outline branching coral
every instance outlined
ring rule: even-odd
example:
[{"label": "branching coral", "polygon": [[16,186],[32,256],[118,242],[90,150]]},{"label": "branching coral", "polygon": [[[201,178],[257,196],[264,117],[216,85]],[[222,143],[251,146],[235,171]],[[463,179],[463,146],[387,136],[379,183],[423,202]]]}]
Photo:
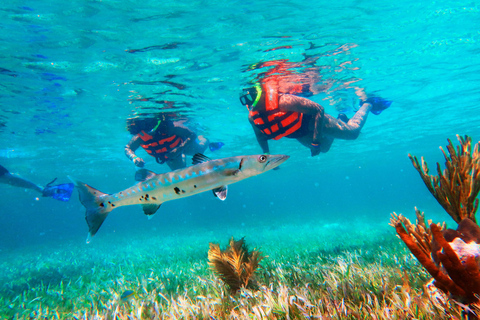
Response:
[{"label": "branching coral", "polygon": [[[395,227],[398,235],[417,259],[432,276],[435,280],[434,285],[446,293],[450,293],[455,300],[468,304],[478,301],[476,294],[480,294],[480,275],[479,268],[475,259],[480,253],[479,247],[468,234],[480,234],[480,228],[469,219],[463,220],[456,231],[448,229],[442,231],[439,225],[431,223],[429,232],[425,232],[424,235],[432,234],[432,245],[426,249],[423,244],[424,237],[418,241],[418,234],[416,230],[412,230],[412,224],[407,219],[400,215],[393,218],[391,222]],[[455,234],[459,235],[450,242],[445,239]],[[472,241],[470,247],[471,249],[467,248],[467,243],[463,240]],[[463,239],[459,241],[464,244],[459,248],[457,239]],[[405,222],[407,230],[402,226]],[[452,249],[453,242],[455,245]],[[463,234],[467,234],[464,238]]]},{"label": "branching coral", "polygon": [[[425,221],[424,213],[416,208],[415,209],[417,219],[416,224],[412,224],[407,218],[402,215],[398,215],[394,212],[391,219],[390,225],[397,228],[397,224],[404,225],[407,234],[411,237],[413,242],[418,249],[425,255],[429,255],[432,251],[431,245],[432,239],[432,234],[429,225],[433,222],[430,220],[428,220],[428,225]],[[440,228],[445,229],[445,224]],[[439,228],[441,226],[438,224]]]},{"label": "branching coral", "polygon": [[[476,295],[480,294],[480,276],[479,267],[475,259],[478,254],[478,245],[474,242],[471,243],[472,247],[476,247],[476,252],[472,251],[462,257],[458,254],[462,251],[468,250],[466,244],[460,236],[453,239],[458,245],[458,240],[464,243],[460,248],[457,244],[454,251],[453,242],[448,242],[441,231],[436,225],[432,224],[431,229],[434,237],[433,248],[437,248],[434,253],[450,278],[455,283],[456,287],[446,287],[447,283],[435,283],[435,285],[444,291],[447,289],[457,301],[467,304],[479,301]],[[462,228],[467,229],[474,228],[476,232],[480,231],[479,227],[468,219],[464,219],[457,230],[458,235],[463,235]],[[445,231],[445,235],[449,234]],[[445,288],[441,287],[445,284]]]},{"label": "branching coral", "polygon": [[[432,233],[431,228],[425,228],[424,216],[417,211],[417,217],[420,217],[415,226],[409,220],[401,215],[397,216],[395,213],[391,219],[391,223],[395,228],[398,235],[417,259],[433,277],[436,280],[435,285],[446,292],[454,292],[460,294],[464,293],[449,277],[442,272],[437,264],[433,260],[431,256],[432,251],[431,246]],[[434,226],[439,230],[440,230],[438,225],[432,224]],[[403,225],[403,224],[405,224],[406,230]]]},{"label": "branching coral", "polygon": [[480,142],[475,145],[473,153],[472,152],[471,138],[467,136],[463,137],[457,135],[460,145],[455,149],[449,138],[447,148],[449,155],[440,147],[444,155],[446,168],[442,171],[439,163],[437,163],[437,170],[438,176],[429,175],[429,170],[426,162],[422,156],[421,161],[421,166],[416,156],[408,155],[414,166],[419,173],[428,189],[451,217],[458,223],[466,217],[476,222],[475,216],[479,203],[476,198],[480,190]]},{"label": "branching coral", "polygon": [[395,227],[397,234],[417,259],[433,277],[435,286],[455,300],[463,304],[479,304],[480,294],[480,228],[476,223],[475,214],[478,208],[479,202],[476,198],[480,190],[480,142],[476,144],[472,153],[471,138],[467,136],[463,137],[457,135],[460,145],[455,149],[450,139],[447,146],[448,154],[441,148],[444,155],[446,168],[442,171],[439,163],[437,163],[437,170],[438,176],[429,175],[429,169],[423,157],[421,159],[421,166],[417,158],[409,154],[409,157],[428,189],[436,199],[453,219],[459,224],[457,230],[446,229],[445,224],[442,226],[429,222],[430,228],[425,222],[424,215],[416,209],[417,222],[414,226],[409,220],[401,215],[392,214],[391,225]]},{"label": "branching coral", "polygon": [[227,284],[232,292],[236,292],[243,287],[245,288],[254,284],[253,275],[255,271],[259,266],[260,262],[263,258],[261,252],[255,250],[249,253],[243,238],[236,242],[232,237],[229,244],[229,245],[223,252],[217,244],[210,243],[210,247],[208,255],[209,264],[211,267],[225,284]]}]

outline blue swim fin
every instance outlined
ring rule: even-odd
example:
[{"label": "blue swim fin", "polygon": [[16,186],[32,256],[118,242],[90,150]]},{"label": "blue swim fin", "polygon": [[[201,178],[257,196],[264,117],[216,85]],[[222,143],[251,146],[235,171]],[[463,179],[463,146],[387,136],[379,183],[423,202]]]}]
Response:
[{"label": "blue swim fin", "polygon": [[384,110],[388,108],[392,103],[393,102],[379,97],[370,97],[365,101],[361,101],[360,104],[361,105],[366,102],[366,103],[370,103],[372,105],[372,109],[370,110],[373,114],[378,115]]},{"label": "blue swim fin", "polygon": [[56,179],[53,180],[53,181],[48,184],[47,185],[43,190],[43,193],[42,191],[44,197],[50,197],[57,200],[62,201],[69,201],[72,194],[73,193],[74,185],[73,183],[62,184],[51,186],[51,185]]},{"label": "blue swim fin", "polygon": [[213,142],[209,144],[209,148],[211,152],[218,150],[223,146],[224,146],[224,143],[222,142]]}]

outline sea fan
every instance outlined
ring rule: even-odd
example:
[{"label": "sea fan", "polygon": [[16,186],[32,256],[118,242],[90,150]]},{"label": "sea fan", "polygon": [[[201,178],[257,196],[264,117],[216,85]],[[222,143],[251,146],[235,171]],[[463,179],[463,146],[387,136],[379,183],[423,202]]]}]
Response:
[{"label": "sea fan", "polygon": [[243,287],[252,287],[255,283],[253,276],[255,271],[259,266],[260,261],[264,258],[260,252],[255,250],[249,253],[243,238],[237,241],[231,238],[226,250],[222,251],[218,244],[210,243],[210,248],[208,254],[209,264],[213,270],[226,285],[228,285],[232,292],[236,292]]}]

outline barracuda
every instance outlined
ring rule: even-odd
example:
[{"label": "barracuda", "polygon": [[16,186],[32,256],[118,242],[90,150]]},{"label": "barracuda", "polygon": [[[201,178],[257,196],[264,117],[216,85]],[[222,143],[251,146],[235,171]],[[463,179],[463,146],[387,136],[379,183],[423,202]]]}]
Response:
[{"label": "barracuda", "polygon": [[212,190],[220,200],[225,200],[227,195],[227,185],[255,176],[275,168],[288,159],[288,155],[259,155],[239,156],[213,160],[201,154],[196,154],[193,158],[193,165],[189,167],[162,174],[156,174],[144,169],[138,172],[136,178],[143,181],[134,186],[114,194],[103,193],[84,183],[70,178],[75,184],[79,193],[80,200],[86,209],[86,219],[89,229],[87,244],[97,232],[109,213],[116,208],[123,206],[136,205],[142,205],[144,213],[150,217],[158,210],[162,203],[169,201],[183,198],[207,191]]}]

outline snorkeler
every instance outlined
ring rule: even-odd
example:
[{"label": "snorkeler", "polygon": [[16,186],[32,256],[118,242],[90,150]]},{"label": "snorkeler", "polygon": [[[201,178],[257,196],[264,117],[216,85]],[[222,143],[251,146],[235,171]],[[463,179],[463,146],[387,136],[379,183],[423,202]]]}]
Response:
[{"label": "snorkeler", "polygon": [[24,179],[16,175],[12,174],[4,167],[0,165],[0,183],[11,185],[17,187],[35,190],[36,191],[42,194],[43,197],[50,197],[57,200],[64,201],[69,201],[70,198],[73,191],[74,185],[73,183],[64,184],[56,185],[51,185],[56,179],[51,182],[44,188],[34,183]]},{"label": "snorkeler", "polygon": [[378,97],[367,98],[364,94],[358,110],[352,118],[348,119],[345,114],[340,114],[337,119],[325,113],[322,106],[306,98],[292,94],[280,92],[277,81],[270,81],[266,78],[254,87],[244,90],[244,94],[240,98],[241,103],[249,109],[249,121],[252,126],[258,142],[264,153],[269,153],[268,139],[278,140],[283,137],[296,139],[303,145],[310,149],[312,156],[328,152],[335,138],[347,140],[353,140],[357,138],[368,117],[368,113],[371,112],[377,115],[390,106],[392,102]]},{"label": "snorkeler", "polygon": [[199,136],[180,121],[171,121],[164,113],[158,117],[141,119],[137,118],[127,119],[127,129],[134,136],[125,147],[125,155],[138,167],[142,167],[146,164],[144,160],[134,153],[141,146],[149,154],[154,157],[159,164],[166,163],[173,170],[186,167],[186,155],[194,155],[197,153],[203,153],[208,148],[212,151],[220,149],[224,144],[220,142],[209,143],[208,139],[200,135]]}]

